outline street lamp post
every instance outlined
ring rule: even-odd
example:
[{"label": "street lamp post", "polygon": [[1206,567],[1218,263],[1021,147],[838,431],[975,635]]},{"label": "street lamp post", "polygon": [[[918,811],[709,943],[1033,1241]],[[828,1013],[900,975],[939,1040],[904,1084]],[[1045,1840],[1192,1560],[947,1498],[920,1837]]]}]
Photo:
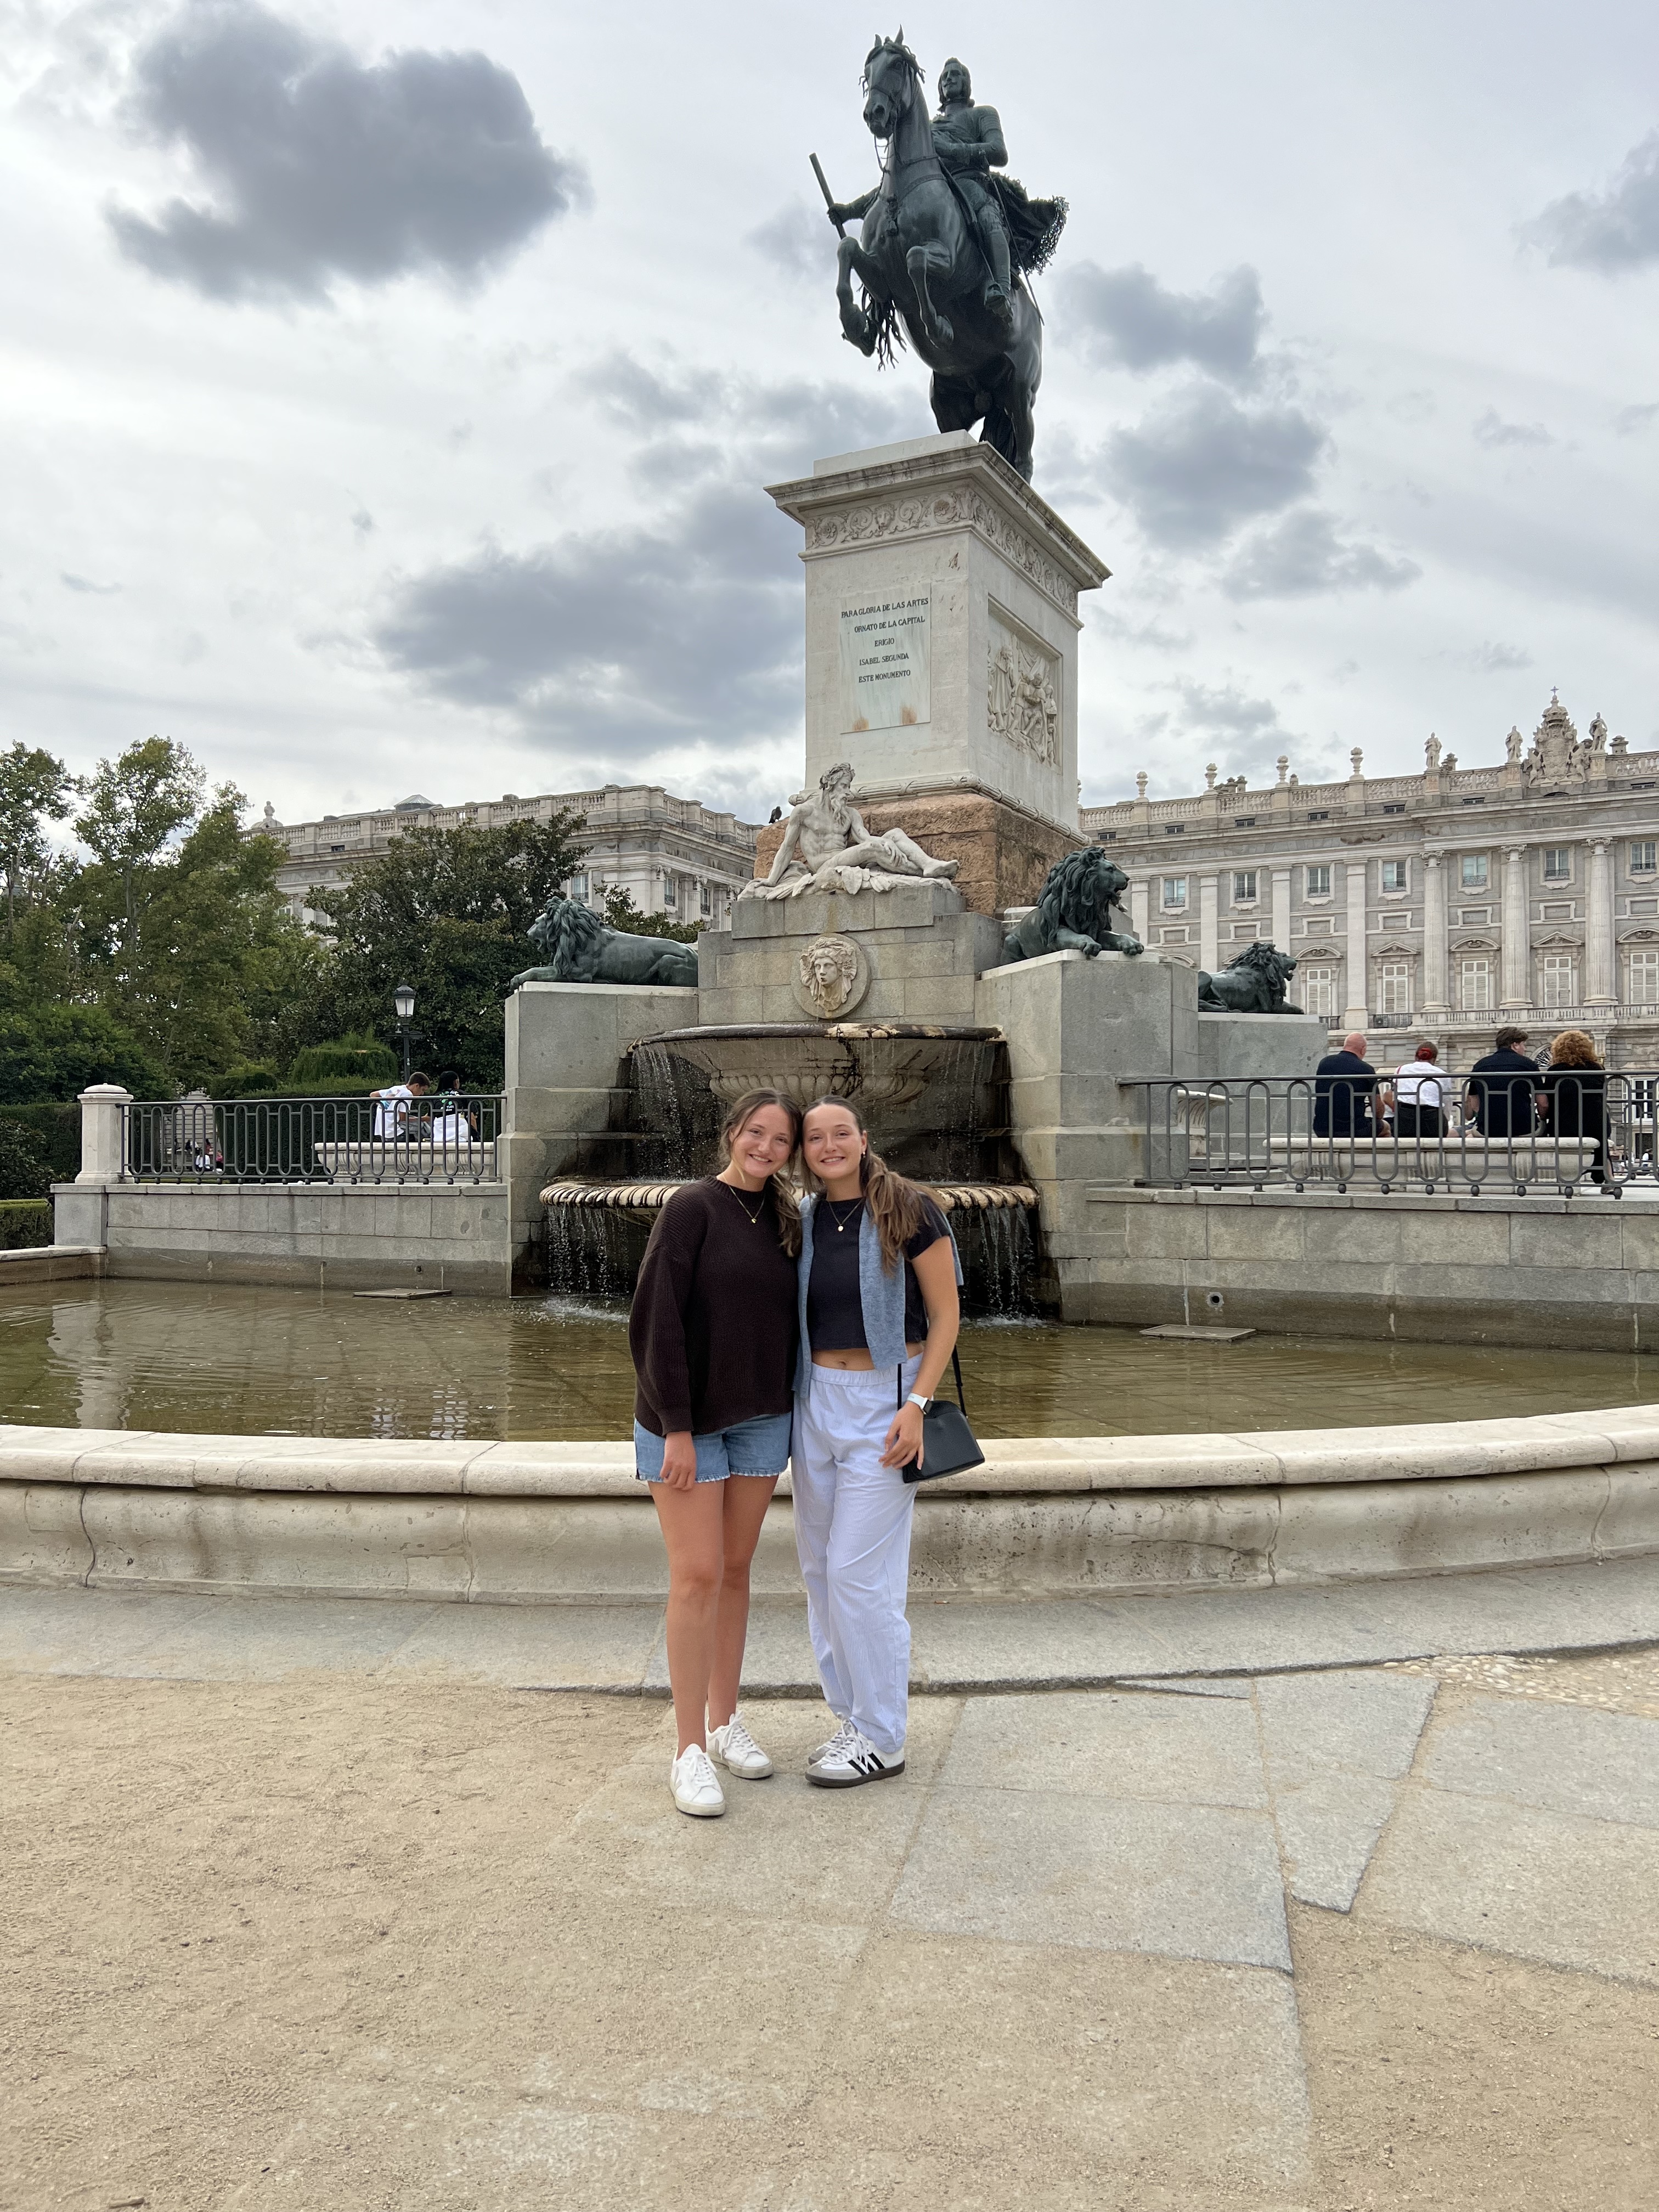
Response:
[{"label": "street lamp post", "polygon": [[403,1082],[407,1085],[411,1069],[411,1024],[416,1005],[416,995],[413,988],[406,983],[400,983],[394,988],[393,1000],[400,1034]]}]

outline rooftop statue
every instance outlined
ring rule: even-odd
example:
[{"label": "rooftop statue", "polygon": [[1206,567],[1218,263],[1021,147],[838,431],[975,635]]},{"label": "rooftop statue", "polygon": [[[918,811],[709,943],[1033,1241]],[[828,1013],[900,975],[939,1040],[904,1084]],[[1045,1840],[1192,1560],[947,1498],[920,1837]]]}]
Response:
[{"label": "rooftop statue", "polygon": [[[930,122],[921,90],[923,73],[901,33],[876,41],[864,65],[864,121],[884,148],[880,185],[848,203],[836,203],[818,171],[831,219],[841,236],[837,292],[844,337],[885,366],[905,337],[933,370],[930,400],[940,431],[967,428],[983,417],[982,436],[1029,482],[1032,474],[1033,405],[1042,374],[1042,323],[1024,276],[1048,264],[1067,214],[1064,199],[1031,200],[1017,180],[991,173],[1006,167],[1008,155],[997,109],[974,102],[968,69],[952,57],[939,73],[939,112]],[[862,218],[861,235],[849,238],[844,226]],[[853,300],[853,275],[864,288],[862,305]]]},{"label": "rooftop statue", "polygon": [[956,876],[960,863],[933,859],[900,828],[872,836],[848,796],[854,779],[853,765],[843,762],[824,771],[816,793],[797,794],[768,878],[746,884],[738,896],[776,900],[816,891],[884,891],[920,878],[949,880]]},{"label": "rooftop statue", "polygon": [[580,902],[555,892],[527,932],[532,941],[549,957],[549,965],[522,970],[510,980],[509,994],[526,982],[590,983],[696,988],[698,981],[698,957],[696,947],[677,941],[611,930]]}]

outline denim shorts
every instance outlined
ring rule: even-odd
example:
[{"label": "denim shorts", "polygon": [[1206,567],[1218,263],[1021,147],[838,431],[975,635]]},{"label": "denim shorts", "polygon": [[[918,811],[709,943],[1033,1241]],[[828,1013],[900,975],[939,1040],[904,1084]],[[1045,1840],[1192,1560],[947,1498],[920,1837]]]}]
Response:
[{"label": "denim shorts", "polygon": [[[694,1435],[696,1483],[724,1481],[729,1476],[773,1477],[781,1474],[789,1459],[793,1413],[787,1412],[776,1415],[757,1417],[720,1431]],[[636,1478],[646,1482],[661,1481],[665,1440],[635,1422],[634,1433],[636,1457]]]}]

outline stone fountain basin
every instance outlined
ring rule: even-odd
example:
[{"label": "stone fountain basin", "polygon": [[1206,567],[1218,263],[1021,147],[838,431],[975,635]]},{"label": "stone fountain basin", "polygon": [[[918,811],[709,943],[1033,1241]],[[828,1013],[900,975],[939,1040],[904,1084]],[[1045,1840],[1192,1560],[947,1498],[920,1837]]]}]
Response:
[{"label": "stone fountain basin", "polygon": [[978,1089],[994,1080],[995,1049],[1005,1042],[1001,1031],[993,1028],[895,1022],[822,1024],[801,1023],[708,1026],[667,1031],[641,1041],[643,1048],[658,1048],[697,1071],[716,1098],[727,1106],[753,1089],[774,1089],[804,1109],[827,1095],[854,1100],[871,1115],[913,1104],[941,1077]]}]

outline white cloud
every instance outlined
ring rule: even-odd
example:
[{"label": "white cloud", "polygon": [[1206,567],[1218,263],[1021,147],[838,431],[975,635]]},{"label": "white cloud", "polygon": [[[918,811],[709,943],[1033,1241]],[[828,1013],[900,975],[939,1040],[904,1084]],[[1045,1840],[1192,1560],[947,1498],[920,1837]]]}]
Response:
[{"label": "white cloud", "polygon": [[1659,260],[1659,131],[1633,149],[1606,189],[1601,192],[1574,192],[1552,202],[1525,230],[1528,241],[1542,248],[1551,264],[1585,268],[1601,274],[1618,275]]}]

